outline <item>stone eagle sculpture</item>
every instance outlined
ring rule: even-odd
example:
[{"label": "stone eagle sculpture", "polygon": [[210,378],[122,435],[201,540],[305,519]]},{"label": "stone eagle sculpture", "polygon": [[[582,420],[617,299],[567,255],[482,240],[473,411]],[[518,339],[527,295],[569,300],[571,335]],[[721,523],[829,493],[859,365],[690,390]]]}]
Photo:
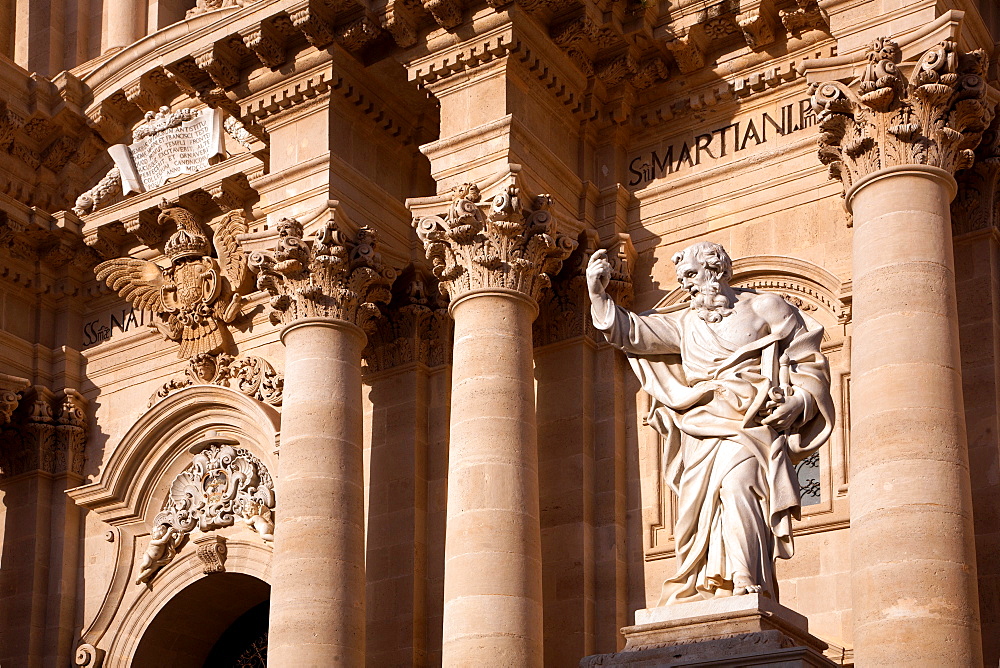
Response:
[{"label": "stone eagle sculpture", "polygon": [[[249,274],[246,258],[237,241],[237,236],[246,232],[248,228],[242,212],[232,211],[225,215],[210,244],[206,229],[187,209],[165,203],[160,205],[159,225],[176,225],[176,231],[165,244],[164,252],[170,261],[170,267],[162,268],[154,262],[128,257],[105,261],[95,267],[96,276],[136,308],[153,311],[156,315],[153,325],[168,339],[179,342],[178,358],[188,358],[204,353],[227,352],[233,343],[227,326],[240,315],[243,301],[240,291]],[[212,256],[213,244],[218,258]]]}]

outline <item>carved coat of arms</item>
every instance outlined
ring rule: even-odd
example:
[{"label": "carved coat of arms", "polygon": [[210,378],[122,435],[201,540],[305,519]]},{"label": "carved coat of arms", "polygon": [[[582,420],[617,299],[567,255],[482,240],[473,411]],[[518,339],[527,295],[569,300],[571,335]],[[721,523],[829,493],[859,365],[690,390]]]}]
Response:
[{"label": "carved coat of arms", "polygon": [[[210,244],[206,229],[187,209],[163,203],[159,217],[160,225],[174,224],[177,230],[167,241],[164,250],[170,262],[170,267],[162,268],[154,262],[133,258],[118,258],[100,263],[95,269],[98,280],[104,281],[137,309],[152,310],[156,315],[154,325],[165,337],[180,343],[179,358],[188,358],[205,353],[227,352],[232,346],[228,325],[240,315],[243,302],[240,290],[249,273],[245,256],[237,241],[237,235],[247,232],[247,225],[242,212],[232,211],[224,217]],[[213,243],[218,259],[212,256]]]}]

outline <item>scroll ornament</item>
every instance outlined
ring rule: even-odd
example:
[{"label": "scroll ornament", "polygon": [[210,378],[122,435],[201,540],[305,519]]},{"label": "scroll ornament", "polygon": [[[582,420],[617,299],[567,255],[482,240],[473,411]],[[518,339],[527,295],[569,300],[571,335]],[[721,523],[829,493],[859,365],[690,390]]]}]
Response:
[{"label": "scroll ornament", "polygon": [[517,291],[537,301],[544,289],[551,285],[550,277],[559,271],[563,262],[577,246],[576,239],[556,234],[554,220],[548,211],[552,199],[546,194],[526,201],[517,185],[512,184],[495,196],[488,206],[480,206],[481,194],[477,184],[464,184],[456,189],[447,213],[443,216],[427,216],[414,221],[417,234],[424,246],[427,259],[431,261],[441,290],[453,300],[473,290],[499,288]]},{"label": "scroll ornament", "polygon": [[272,511],[275,505],[273,480],[263,463],[245,449],[229,443],[215,443],[194,456],[191,462],[173,481],[161,511],[154,518],[150,541],[140,564],[140,570],[136,584],[150,581],[161,568],[170,562],[181,548],[189,534],[196,529],[206,532],[234,525],[237,519],[259,535],[265,543],[273,540],[274,523]]},{"label": "scroll ornament", "polygon": [[239,358],[223,353],[215,354],[201,353],[191,358],[184,375],[173,378],[163,384],[149,400],[147,408],[176,391],[193,385],[212,384],[235,389],[246,395],[269,405],[280,406],[282,402],[283,390],[283,375],[279,373],[263,358],[249,355]]},{"label": "scroll ornament", "polygon": [[901,52],[896,43],[881,37],[873,43],[867,53],[868,63],[862,76],[849,86],[835,81],[811,85],[812,104],[821,131],[819,157],[829,167],[831,178],[842,179],[846,190],[864,176],[891,166],[913,164],[936,166],[952,173],[971,166],[974,161],[974,151],[994,114],[986,101],[987,85],[985,79],[986,55],[981,49],[963,54],[954,40],[946,40],[925,53],[914,66],[908,80],[900,71]]},{"label": "scroll ornament", "polygon": [[250,265],[257,274],[257,287],[270,293],[270,319],[273,324],[290,324],[301,318],[324,317],[350,322],[367,331],[371,331],[380,312],[377,303],[387,304],[391,298],[391,287],[397,272],[384,262],[377,248],[377,236],[374,230],[363,226],[353,239],[343,232],[331,218],[309,242],[303,239],[303,225],[294,218],[283,218],[278,222],[279,244],[273,252],[254,252],[250,258]]},{"label": "scroll ornament", "polygon": [[247,224],[241,211],[228,212],[214,235],[214,246],[217,257],[213,257],[207,231],[187,209],[163,202],[158,221],[160,225],[175,224],[177,230],[167,241],[164,249],[171,265],[164,269],[153,262],[132,258],[118,258],[100,263],[94,269],[99,281],[104,281],[137,309],[152,310],[155,314],[154,326],[168,339],[179,343],[178,357],[183,358],[226,351],[232,347],[231,336],[227,326],[240,315],[243,302],[240,289],[249,273],[245,256],[236,239],[238,235],[247,232]]}]

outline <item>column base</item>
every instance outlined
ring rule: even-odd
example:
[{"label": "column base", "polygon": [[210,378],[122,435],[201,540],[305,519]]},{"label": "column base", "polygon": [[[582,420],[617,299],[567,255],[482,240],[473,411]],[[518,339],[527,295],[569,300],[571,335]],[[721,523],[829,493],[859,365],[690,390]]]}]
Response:
[{"label": "column base", "polygon": [[580,664],[581,668],[592,668],[610,666],[642,666],[647,668],[696,665],[700,667],[719,666],[739,666],[795,668],[801,667],[828,668],[838,665],[823,656],[828,644],[808,633],[808,623],[805,617],[763,596],[750,594],[664,606],[636,611],[636,625],[621,629],[626,638],[626,647],[621,652],[585,657]]}]

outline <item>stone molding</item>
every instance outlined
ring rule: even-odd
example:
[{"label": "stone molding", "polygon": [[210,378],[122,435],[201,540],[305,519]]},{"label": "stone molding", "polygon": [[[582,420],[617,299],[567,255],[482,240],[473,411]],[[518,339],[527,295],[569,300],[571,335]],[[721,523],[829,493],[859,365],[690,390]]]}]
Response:
[{"label": "stone molding", "polygon": [[198,557],[204,564],[203,571],[206,574],[217,572],[225,572],[225,564],[227,553],[226,538],[215,534],[197,538],[194,542],[196,546],[196,553]]},{"label": "stone molding", "polygon": [[981,49],[967,53],[960,50],[956,41],[949,37],[926,51],[913,66],[909,77],[904,77],[901,66],[902,52],[898,44],[887,38],[878,38],[866,51],[868,63],[860,77],[850,84],[834,81],[812,83],[810,91],[820,130],[820,160],[829,167],[831,178],[842,179],[846,191],[850,191],[860,180],[882,169],[904,165],[921,165],[936,167],[952,174],[973,165],[975,158],[974,150],[993,117],[993,107],[987,103],[986,54]]},{"label": "stone molding", "polygon": [[[249,272],[246,257],[237,240],[238,235],[246,233],[247,224],[242,211],[232,211],[224,216],[210,243],[208,230],[190,211],[180,206],[172,206],[163,201],[157,223],[160,227],[173,223],[177,231],[167,240],[164,250],[171,264],[165,269],[150,261],[127,257],[108,260],[97,265],[94,270],[98,281],[104,281],[137,309],[154,311],[154,325],[165,338],[179,343],[178,357],[185,358],[231,350],[234,344],[228,327],[242,315],[243,287]],[[213,245],[218,259],[212,256]]]},{"label": "stone molding", "polygon": [[551,277],[559,272],[563,262],[577,246],[576,240],[556,232],[555,222],[548,210],[552,198],[547,195],[528,197],[514,172],[487,205],[479,204],[483,198],[478,185],[467,183],[455,188],[445,211],[437,215],[417,215],[413,223],[442,292],[448,295],[452,302],[473,291],[496,289],[513,290],[537,302],[543,290],[551,285]]},{"label": "stone molding", "polygon": [[269,317],[272,324],[289,325],[302,318],[329,318],[345,321],[369,332],[380,313],[377,304],[390,302],[390,289],[397,272],[383,261],[379,251],[376,231],[364,226],[352,235],[348,234],[349,224],[338,202],[332,201],[327,209],[329,217],[309,240],[304,240],[304,224],[293,218],[282,218],[278,223],[279,245],[272,251],[256,251],[251,255],[250,264],[257,277],[257,288],[269,292],[271,310]]}]

